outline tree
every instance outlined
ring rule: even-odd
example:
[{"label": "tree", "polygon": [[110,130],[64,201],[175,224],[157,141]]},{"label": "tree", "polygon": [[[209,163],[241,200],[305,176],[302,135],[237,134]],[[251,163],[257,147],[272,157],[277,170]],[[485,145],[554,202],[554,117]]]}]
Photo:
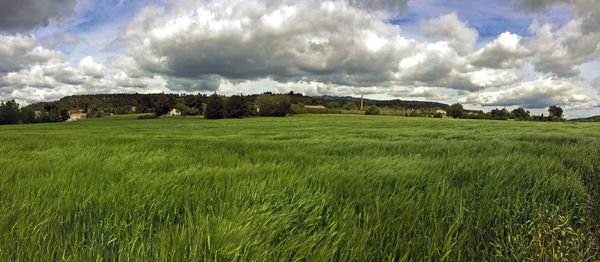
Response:
[{"label": "tree", "polygon": [[240,96],[234,95],[228,99],[226,107],[227,107],[227,116],[231,118],[241,118],[249,115],[249,111],[248,104],[247,100],[242,96]]},{"label": "tree", "polygon": [[356,110],[358,109],[355,102],[348,102],[344,104],[343,109],[346,110]]},{"label": "tree", "polygon": [[368,115],[378,115],[380,114],[380,110],[379,107],[375,106],[376,105],[371,105],[366,108],[365,114]]},{"label": "tree", "polygon": [[51,122],[60,122],[61,119],[59,111],[57,108],[52,108],[49,112],[49,117],[48,121]]},{"label": "tree", "polygon": [[497,109],[492,110],[491,113],[492,119],[500,120],[504,120],[508,119],[509,115],[508,109],[507,111],[506,108],[504,108],[500,110],[496,108]]},{"label": "tree", "polygon": [[330,102],[327,104],[327,108],[333,109],[337,109],[341,108],[341,106],[339,102],[337,102],[333,101],[335,102]]},{"label": "tree", "polygon": [[517,108],[512,111],[512,115],[515,116],[513,117],[519,120],[529,120],[531,119],[530,112],[528,111],[526,111],[522,108]]},{"label": "tree", "polygon": [[174,108],[175,104],[175,98],[170,96],[167,96],[163,94],[164,95],[156,95],[153,100],[152,106],[154,109],[154,113],[158,116],[165,115],[167,114]]},{"label": "tree", "polygon": [[446,110],[448,116],[454,118],[463,118],[464,114],[464,110],[463,106],[459,103],[457,103],[447,107]]},{"label": "tree", "polygon": [[257,113],[261,116],[269,116],[284,117],[286,114],[291,112],[290,107],[290,102],[288,97],[283,95],[262,94],[256,98],[255,105],[260,108],[260,112]]},{"label": "tree", "polygon": [[0,102],[0,124],[15,124],[19,122],[20,118],[20,114],[19,105],[13,100],[12,100],[5,103],[4,102]]},{"label": "tree", "polygon": [[207,119],[221,119],[225,117],[225,104],[221,97],[217,94],[215,93],[209,97],[207,103],[206,108],[204,113],[204,117]]},{"label": "tree", "polygon": [[35,111],[30,107],[25,107],[21,109],[21,121],[26,124],[35,122]]},{"label": "tree", "polygon": [[561,107],[555,106],[550,106],[548,110],[549,113],[551,118],[558,118],[558,119],[562,118],[563,113],[563,109]]},{"label": "tree", "polygon": [[65,121],[69,119],[70,118],[70,114],[69,114],[67,109],[64,109],[60,110],[60,120],[64,122]]}]

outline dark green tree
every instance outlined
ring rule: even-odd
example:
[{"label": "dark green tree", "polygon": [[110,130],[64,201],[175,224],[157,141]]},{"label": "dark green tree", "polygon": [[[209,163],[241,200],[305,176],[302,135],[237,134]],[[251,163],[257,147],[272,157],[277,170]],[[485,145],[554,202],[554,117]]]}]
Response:
[{"label": "dark green tree", "polygon": [[227,107],[227,117],[234,118],[241,118],[249,115],[249,111],[248,104],[247,100],[242,96],[240,95],[241,96],[234,95],[227,100],[226,109]]},{"label": "dark green tree", "polygon": [[207,103],[206,108],[204,113],[204,117],[207,119],[221,119],[225,117],[225,104],[223,100],[218,94],[215,93],[209,97]]},{"label": "dark green tree", "polygon": [[70,117],[70,115],[67,109],[63,109],[61,110],[60,111],[60,119],[61,121],[65,121],[69,119]]},{"label": "dark green tree", "polygon": [[508,109],[507,111],[506,108],[500,109],[502,110],[495,108],[497,109],[492,110],[491,113],[492,119],[500,120],[504,120],[508,119],[509,115]]},{"label": "dark green tree", "polygon": [[20,114],[19,105],[13,100],[12,100],[5,103],[4,102],[0,102],[0,124],[15,124],[19,122],[20,118]]},{"label": "dark green tree", "polygon": [[51,122],[59,122],[61,121],[61,117],[58,109],[56,108],[52,108],[49,112],[49,117],[48,121]]},{"label": "dark green tree", "polygon": [[35,122],[35,111],[30,107],[25,107],[21,109],[21,121],[26,124]]},{"label": "dark green tree", "polygon": [[549,113],[551,118],[556,118],[561,119],[563,114],[563,109],[561,107],[555,106],[550,106],[548,110]]},{"label": "dark green tree", "polygon": [[464,116],[464,109],[461,103],[456,103],[446,108],[447,115],[448,117],[457,118],[463,118]]},{"label": "dark green tree", "polygon": [[289,99],[286,95],[282,95],[262,94],[256,98],[255,104],[260,110],[257,115],[264,116],[270,116],[283,117],[287,114],[291,112]]},{"label": "dark green tree", "polygon": [[526,110],[522,108],[519,108],[515,109],[511,112],[515,119],[520,120],[529,120],[531,119],[530,112],[528,111],[524,111]]},{"label": "dark green tree", "polygon": [[154,113],[158,116],[165,115],[169,113],[175,106],[175,98],[171,96],[167,96],[163,94],[159,94],[154,96],[152,106],[154,109]]}]

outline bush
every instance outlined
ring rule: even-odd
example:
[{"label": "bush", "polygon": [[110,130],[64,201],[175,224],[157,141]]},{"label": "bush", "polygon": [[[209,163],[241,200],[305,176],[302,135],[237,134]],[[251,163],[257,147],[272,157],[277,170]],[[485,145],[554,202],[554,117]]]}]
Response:
[{"label": "bush", "polygon": [[204,117],[207,119],[221,119],[225,117],[225,104],[221,97],[217,94],[215,93],[209,97],[205,112],[204,113]]},{"label": "bush", "polygon": [[256,98],[255,104],[260,108],[260,112],[258,112],[258,115],[263,116],[269,116],[284,117],[286,114],[291,113],[289,98],[287,96],[279,95],[262,94]]},{"label": "bush", "polygon": [[338,102],[330,102],[327,104],[327,108],[334,109],[340,109],[341,107],[340,103]]},{"label": "bush", "polygon": [[142,115],[137,117],[137,119],[141,119],[139,120],[146,119],[157,119],[160,117],[155,114],[150,114],[148,115]]},{"label": "bush", "polygon": [[234,95],[235,96],[230,97],[227,102],[227,116],[231,118],[240,118],[245,117],[249,115],[249,109],[247,100],[242,96],[238,96]]},{"label": "bush", "polygon": [[357,110],[358,108],[355,102],[348,102],[345,104],[344,105],[343,109],[346,110]]},{"label": "bush", "polygon": [[379,115],[381,112],[379,107],[372,105],[366,108],[365,114],[368,115]]}]

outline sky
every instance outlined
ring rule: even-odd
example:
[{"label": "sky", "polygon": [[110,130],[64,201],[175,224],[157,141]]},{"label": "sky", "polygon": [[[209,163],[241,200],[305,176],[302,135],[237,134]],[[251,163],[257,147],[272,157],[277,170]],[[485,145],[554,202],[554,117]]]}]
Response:
[{"label": "sky", "polygon": [[310,95],[364,96],[373,99],[395,99],[461,103],[467,108],[485,110],[523,107],[538,115],[551,105],[561,106],[569,118],[600,115],[600,4],[595,0],[389,0],[362,1],[356,0],[321,1],[315,0],[104,0],[0,0],[0,101],[15,100],[22,105],[59,99],[67,95],[111,93],[217,93],[226,95],[292,91]]}]

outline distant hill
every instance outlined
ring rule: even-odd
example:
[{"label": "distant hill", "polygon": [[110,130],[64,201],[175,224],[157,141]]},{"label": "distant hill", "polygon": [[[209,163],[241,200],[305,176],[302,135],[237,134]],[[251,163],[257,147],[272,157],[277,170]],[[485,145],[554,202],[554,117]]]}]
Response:
[{"label": "distant hill", "polygon": [[584,118],[574,119],[568,121],[579,122],[600,122],[600,116],[591,116],[593,117]]},{"label": "distant hill", "polygon": [[[29,106],[35,110],[44,110],[48,111],[52,108],[56,108],[86,112],[94,108],[107,112],[112,112],[127,111],[133,107],[137,108],[136,112],[153,112],[153,108],[154,102],[162,99],[166,99],[175,103],[180,102],[190,107],[201,108],[203,103],[207,103],[207,96],[200,94],[196,95],[188,94],[139,94],[100,94],[67,96],[62,98],[57,101],[36,103]],[[360,98],[348,96],[318,96],[312,97],[298,93],[291,92],[283,95],[290,97],[290,102],[294,104],[302,103],[308,105],[326,105],[331,102],[338,102],[342,104],[349,102],[354,102],[359,104]],[[366,105],[376,105],[382,107],[400,107],[409,109],[436,108],[440,108],[445,109],[449,105],[441,103],[422,101],[406,101],[397,99],[391,100],[382,100],[364,99]],[[258,94],[244,96],[250,102],[254,102]]]},{"label": "distant hill", "polygon": [[[395,100],[382,100],[366,99],[365,97],[364,101],[370,103],[383,107],[388,106],[394,106],[415,109],[427,107],[437,107],[445,109],[448,105],[443,103],[424,101],[414,101],[394,99]],[[360,101],[361,99],[360,97],[342,96],[333,96],[325,95],[323,96],[317,96],[316,98],[324,100],[341,102],[348,101]]]}]

